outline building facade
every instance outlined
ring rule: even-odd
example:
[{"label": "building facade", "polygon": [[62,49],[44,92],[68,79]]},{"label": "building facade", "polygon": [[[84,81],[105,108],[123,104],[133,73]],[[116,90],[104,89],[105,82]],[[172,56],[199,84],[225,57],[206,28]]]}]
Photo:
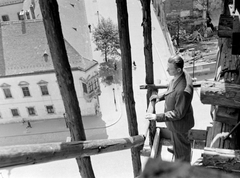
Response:
[{"label": "building facade", "polygon": [[[26,13],[27,9],[20,15],[20,19],[12,20],[10,15],[8,20],[1,21],[0,30],[0,116],[1,120],[15,121],[30,120],[49,119],[62,117],[65,112],[63,102],[58,85],[54,70],[43,23],[41,16],[37,15],[39,11],[37,1],[23,1],[22,8],[34,6],[35,18],[31,15],[29,19]],[[99,108],[99,104],[98,97],[101,93],[99,85],[98,74],[98,63],[91,58],[92,54],[88,28],[84,29],[87,23],[86,17],[77,11],[75,15],[79,15],[85,25],[77,24],[77,31],[73,30],[72,26],[65,22],[67,19],[64,9],[61,15],[66,18],[62,21],[62,26],[66,49],[74,80],[74,83],[82,115],[94,115]],[[20,9],[9,8],[10,12],[5,14],[14,14],[12,11],[16,12]],[[73,45],[71,44],[74,38],[76,42]],[[0,13],[2,8],[0,5]],[[80,31],[84,31],[83,35]],[[13,4],[9,4],[11,7]]]},{"label": "building facade", "polygon": [[[65,111],[62,98],[60,92],[57,81],[54,71],[47,71],[43,72],[29,74],[25,74],[13,76],[0,77],[0,118],[5,120],[12,121],[33,120],[51,119],[58,118],[62,118]],[[72,70],[74,81],[75,88],[81,110],[81,115],[95,115],[96,104],[98,104],[97,98],[100,93],[99,83],[97,77],[93,75],[91,80],[88,80],[88,82],[84,82],[82,79],[85,73],[77,68]],[[94,73],[91,69],[88,73]]]}]

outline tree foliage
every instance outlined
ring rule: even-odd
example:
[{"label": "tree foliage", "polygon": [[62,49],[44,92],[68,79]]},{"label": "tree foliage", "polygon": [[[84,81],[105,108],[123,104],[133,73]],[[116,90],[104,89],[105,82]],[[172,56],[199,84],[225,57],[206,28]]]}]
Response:
[{"label": "tree foliage", "polygon": [[112,83],[117,84],[121,84],[122,78],[122,71],[121,62],[120,60],[110,59],[106,62],[100,63],[99,73],[100,79],[101,77],[101,82],[102,82],[108,85],[111,85]]},{"label": "tree foliage", "polygon": [[100,51],[104,57],[105,62],[107,62],[109,58],[111,58],[115,56],[120,56],[119,49],[120,51],[120,46],[118,30],[117,25],[114,24],[110,18],[106,19],[105,18],[101,18],[100,22],[97,27],[96,26],[93,30],[93,40],[96,45],[96,49],[94,50]]},{"label": "tree foliage", "polygon": [[121,84],[122,76],[121,70],[120,51],[120,45],[118,29],[117,25],[113,23],[113,22],[110,18],[106,19],[102,17],[97,27],[93,27],[93,42],[95,43],[97,51],[101,51],[102,56],[104,56],[104,62],[100,63],[99,70],[99,74],[102,82],[108,85],[110,85],[113,83],[117,84]]}]

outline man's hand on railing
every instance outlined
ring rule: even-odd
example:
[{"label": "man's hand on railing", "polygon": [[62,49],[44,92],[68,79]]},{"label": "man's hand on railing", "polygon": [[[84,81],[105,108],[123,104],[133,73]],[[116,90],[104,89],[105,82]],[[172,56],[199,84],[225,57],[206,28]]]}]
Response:
[{"label": "man's hand on railing", "polygon": [[152,120],[156,120],[157,116],[155,115],[157,114],[147,113],[146,112],[145,119]]},{"label": "man's hand on railing", "polygon": [[151,120],[149,121],[153,120],[159,122],[166,122],[166,117],[164,113],[154,114],[150,113],[146,113],[145,118],[146,119]]}]

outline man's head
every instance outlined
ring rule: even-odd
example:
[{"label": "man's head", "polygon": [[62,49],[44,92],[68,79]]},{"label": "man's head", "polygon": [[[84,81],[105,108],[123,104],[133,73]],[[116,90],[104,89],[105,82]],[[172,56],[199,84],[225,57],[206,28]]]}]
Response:
[{"label": "man's head", "polygon": [[178,55],[177,55],[170,57],[168,60],[168,66],[167,70],[170,76],[174,76],[175,77],[180,75],[181,73],[182,75],[184,64],[184,60]]}]

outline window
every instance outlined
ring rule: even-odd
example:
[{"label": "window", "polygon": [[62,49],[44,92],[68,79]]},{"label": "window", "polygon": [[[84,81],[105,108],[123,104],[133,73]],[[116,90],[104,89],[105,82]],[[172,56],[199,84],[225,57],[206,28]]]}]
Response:
[{"label": "window", "polygon": [[37,83],[40,87],[40,88],[42,95],[45,95],[43,96],[48,95],[49,95],[48,87],[47,86],[48,82],[43,80],[42,80]]},{"label": "window", "polygon": [[44,95],[49,95],[49,94],[48,90],[47,85],[44,85],[40,86],[40,88],[43,96]]},{"label": "window", "polygon": [[29,83],[25,81],[20,81],[18,85],[21,87],[23,94],[24,97],[28,97],[31,96],[30,93],[28,85],[29,87]]},{"label": "window", "polygon": [[20,116],[19,115],[18,109],[11,109],[12,115],[14,117]]},{"label": "window", "polygon": [[89,82],[88,87],[89,90],[88,90],[90,94],[93,90],[93,83],[91,82]]},{"label": "window", "polygon": [[83,91],[84,93],[88,93],[87,89],[87,85],[84,83],[82,83]]},{"label": "window", "polygon": [[27,110],[28,110],[28,114],[32,116],[32,115],[36,115],[36,112],[34,107],[28,107]]},{"label": "window", "polygon": [[94,81],[94,89],[100,88],[99,87],[99,83],[97,78],[95,78]]},{"label": "window", "polygon": [[12,95],[10,89],[11,85],[7,84],[8,83],[4,83],[0,85],[0,86],[3,90],[5,97],[6,98],[12,98]]},{"label": "window", "polygon": [[9,21],[9,16],[7,15],[2,15],[2,21]]},{"label": "window", "polygon": [[53,106],[51,104],[50,106],[46,106],[47,112],[49,114],[55,113],[54,110]]},{"label": "window", "polygon": [[19,12],[17,13],[18,19],[19,20],[23,20],[23,16],[19,14],[21,13]]},{"label": "window", "polygon": [[17,13],[19,21],[20,20],[24,20],[25,18],[25,13],[22,9],[21,11]]},{"label": "window", "polygon": [[12,98],[12,94],[11,93],[10,88],[3,88],[4,94],[5,94],[5,98]]},{"label": "window", "polygon": [[29,90],[29,88],[25,86],[26,87],[22,87],[22,89],[24,97],[26,97],[31,96]]}]

